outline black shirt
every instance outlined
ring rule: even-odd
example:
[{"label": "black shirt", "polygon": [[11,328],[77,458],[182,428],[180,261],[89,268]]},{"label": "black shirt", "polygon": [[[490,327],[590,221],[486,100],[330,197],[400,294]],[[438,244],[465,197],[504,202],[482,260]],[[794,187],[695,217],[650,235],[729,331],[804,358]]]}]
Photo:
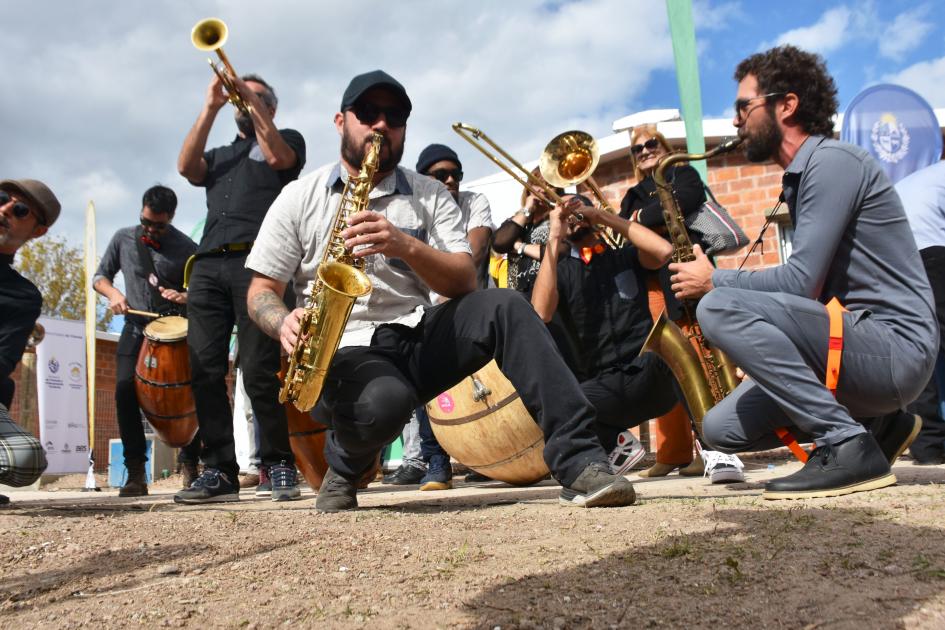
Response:
[{"label": "black shirt", "polygon": [[[656,190],[656,186],[652,176],[648,176],[635,186],[628,190],[621,202],[620,216],[628,220],[633,211],[639,210],[638,221],[645,226],[651,228],[665,226],[660,202]],[[665,176],[671,187],[682,212],[685,216],[697,211],[706,200],[704,184],[698,172],[691,165],[681,165],[667,169]]]},{"label": "black shirt", "polygon": [[618,363],[633,361],[639,353],[652,326],[645,283],[645,269],[639,263],[637,249],[631,245],[626,245],[619,250],[609,249],[594,255],[589,264],[571,255],[559,260],[557,272],[559,301],[557,311],[576,342],[579,380],[585,380]]},{"label": "black shirt", "polygon": [[12,403],[14,384],[10,375],[21,358],[29,336],[40,314],[42,305],[42,297],[35,285],[12,268],[13,255],[0,254],[0,403],[7,407]]},{"label": "black shirt", "polygon": [[206,187],[208,212],[203,234],[197,252],[204,253],[230,243],[244,243],[254,241],[267,211],[284,186],[298,177],[305,163],[305,142],[300,133],[290,129],[283,129],[278,132],[296,154],[296,164],[290,168],[282,171],[275,171],[268,165],[255,137],[242,138],[238,137],[229,145],[213,149],[203,154],[208,167],[206,178],[199,185]]}]

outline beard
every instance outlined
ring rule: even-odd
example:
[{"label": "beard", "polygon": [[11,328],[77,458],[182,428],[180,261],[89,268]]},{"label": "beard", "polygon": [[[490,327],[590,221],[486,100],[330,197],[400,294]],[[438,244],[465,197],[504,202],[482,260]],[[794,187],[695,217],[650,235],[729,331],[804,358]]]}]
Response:
[{"label": "beard", "polygon": [[234,116],[238,129],[243,136],[249,138],[255,136],[255,130],[252,118],[248,115],[237,109]]},{"label": "beard", "polygon": [[774,157],[782,142],[783,136],[770,111],[766,108],[765,110],[767,114],[764,118],[762,123],[754,133],[748,132],[744,135],[744,149],[747,160],[754,163],[765,162]]},{"label": "beard", "polygon": [[594,231],[588,226],[581,226],[573,231],[568,237],[567,240],[576,245],[584,240],[584,239],[593,234]]},{"label": "beard", "polygon": [[[360,168],[370,145],[370,137],[360,144],[349,134],[348,127],[343,128],[341,154],[346,163],[353,167]],[[387,136],[382,139],[378,172],[387,172],[393,170],[401,161],[404,149],[403,139],[396,148],[391,143]]]}]

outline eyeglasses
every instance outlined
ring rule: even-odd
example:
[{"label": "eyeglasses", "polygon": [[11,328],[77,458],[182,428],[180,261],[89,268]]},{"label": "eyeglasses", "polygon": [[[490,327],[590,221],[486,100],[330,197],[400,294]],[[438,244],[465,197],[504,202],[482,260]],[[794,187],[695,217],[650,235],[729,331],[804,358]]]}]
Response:
[{"label": "eyeglasses", "polygon": [[410,112],[399,106],[385,107],[379,106],[369,102],[358,102],[349,107],[349,108],[360,122],[367,125],[374,124],[383,113],[388,126],[392,128],[400,128],[405,127]]},{"label": "eyeglasses", "polygon": [[768,99],[769,99],[786,95],[786,92],[774,92],[766,94],[747,98],[739,98],[734,101],[734,106],[736,117],[740,120],[746,117],[750,112],[748,111],[748,107],[752,100],[765,99],[766,103]]},{"label": "eyeglasses", "polygon": [[140,219],[140,223],[143,227],[152,229],[158,231],[162,231],[168,228],[169,222],[160,222],[152,221],[146,218],[142,217]]},{"label": "eyeglasses", "polygon": [[646,149],[650,151],[655,151],[660,145],[660,141],[656,138],[651,138],[644,142],[644,143],[632,145],[630,148],[631,153],[634,155],[638,155],[642,154],[643,150]]},{"label": "eyeglasses", "polygon": [[[33,212],[32,208],[27,204],[21,201],[16,201],[12,208],[13,215],[18,219],[23,219]],[[5,205],[11,201],[12,197],[5,191],[0,191],[0,206]],[[40,224],[45,224],[41,217],[39,215],[34,213]]]},{"label": "eyeglasses", "polygon": [[451,176],[457,183],[463,180],[463,171],[460,169],[438,169],[429,172],[428,175],[439,181],[445,183]]}]

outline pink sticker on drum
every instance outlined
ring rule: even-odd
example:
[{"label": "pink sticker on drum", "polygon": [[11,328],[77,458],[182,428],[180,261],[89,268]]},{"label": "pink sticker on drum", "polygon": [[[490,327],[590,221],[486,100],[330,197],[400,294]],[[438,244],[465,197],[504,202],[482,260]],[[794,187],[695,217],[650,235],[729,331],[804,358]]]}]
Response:
[{"label": "pink sticker on drum", "polygon": [[447,413],[451,413],[455,407],[454,400],[448,392],[444,392],[438,396],[436,400],[439,407],[442,412]]}]

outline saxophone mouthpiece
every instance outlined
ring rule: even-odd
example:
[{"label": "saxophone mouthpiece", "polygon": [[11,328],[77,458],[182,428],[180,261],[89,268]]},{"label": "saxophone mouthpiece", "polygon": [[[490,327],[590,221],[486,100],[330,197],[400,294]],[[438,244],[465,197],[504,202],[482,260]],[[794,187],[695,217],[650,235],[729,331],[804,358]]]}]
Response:
[{"label": "saxophone mouthpiece", "polygon": [[737,137],[726,139],[720,144],[718,148],[719,152],[724,153],[732,150],[739,146],[744,140],[741,136],[735,136]]}]

